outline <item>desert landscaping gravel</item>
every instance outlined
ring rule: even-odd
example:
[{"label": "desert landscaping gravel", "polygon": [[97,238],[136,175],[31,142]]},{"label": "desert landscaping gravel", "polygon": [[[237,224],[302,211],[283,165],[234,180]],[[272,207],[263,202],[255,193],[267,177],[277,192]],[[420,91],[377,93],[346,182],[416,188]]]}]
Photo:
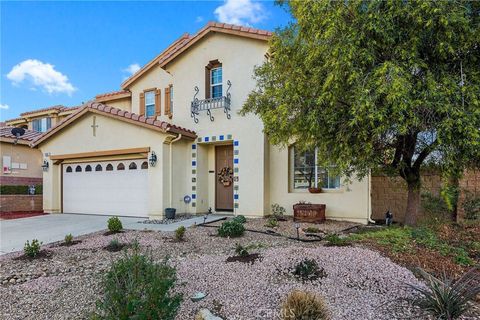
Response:
[{"label": "desert landscaping gravel", "polygon": [[[249,232],[239,239],[217,238],[215,228],[197,227],[187,229],[184,243],[172,241],[173,233],[164,232],[132,231],[105,236],[103,231],[76,238],[82,242],[70,247],[53,244],[41,247],[49,252],[49,257],[32,260],[20,259],[21,252],[0,256],[0,307],[2,319],[87,319],[95,307],[95,302],[101,294],[100,280],[102,275],[112,262],[125,253],[121,252],[112,253],[103,249],[114,237],[123,243],[130,243],[136,239],[143,250],[159,261],[169,255],[171,264],[177,267],[178,282],[175,290],[185,294],[177,319],[193,319],[196,312],[204,307],[225,319],[275,319],[282,300],[293,289],[304,289],[320,293],[325,299],[334,319],[392,319],[392,315],[382,307],[398,298],[408,296],[404,283],[419,283],[410,271],[393,263],[376,252],[361,247],[324,247],[322,243],[304,243],[284,238]],[[303,282],[289,275],[289,269],[304,258],[314,259],[326,271],[327,277],[313,281]],[[259,254],[261,258],[253,263],[226,262],[227,258],[233,255],[237,243],[251,247],[250,252]],[[206,298],[198,302],[192,302],[189,298],[199,291],[207,294]]]}]

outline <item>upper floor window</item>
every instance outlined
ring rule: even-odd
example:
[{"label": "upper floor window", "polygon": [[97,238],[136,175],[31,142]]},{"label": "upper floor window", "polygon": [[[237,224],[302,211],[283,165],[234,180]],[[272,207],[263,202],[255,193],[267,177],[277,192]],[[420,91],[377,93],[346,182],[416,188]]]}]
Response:
[{"label": "upper floor window", "polygon": [[317,154],[318,150],[316,149],[309,151],[300,151],[295,147],[291,147],[291,153],[292,161],[290,161],[291,165],[290,169],[291,181],[293,185],[291,186],[294,190],[305,189],[312,187],[320,187],[323,189],[340,189],[340,176],[331,174],[328,169],[317,165]]},{"label": "upper floor window", "polygon": [[153,117],[155,114],[155,91],[148,91],[146,92],[145,93],[145,116],[148,117]]},{"label": "upper floor window", "polygon": [[212,98],[218,98],[222,96],[222,67],[220,66],[218,67],[212,68],[210,71],[210,91],[211,89],[210,96]]},{"label": "upper floor window", "polygon": [[173,112],[173,98],[174,92],[173,85],[170,85],[169,88],[169,93],[170,91],[169,98],[169,111],[171,115]]},{"label": "upper floor window", "polygon": [[32,121],[32,128],[34,131],[41,132],[45,132],[51,128],[51,118],[47,117],[44,118],[36,119]]}]

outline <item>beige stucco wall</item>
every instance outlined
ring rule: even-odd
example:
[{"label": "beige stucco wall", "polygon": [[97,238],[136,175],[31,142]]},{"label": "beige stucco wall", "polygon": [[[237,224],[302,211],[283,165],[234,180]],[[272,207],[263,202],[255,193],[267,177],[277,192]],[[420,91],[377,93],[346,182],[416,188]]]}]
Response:
[{"label": "beige stucco wall", "polygon": [[[95,138],[92,133],[92,114],[87,114],[38,147],[44,153],[54,155],[122,149],[145,147],[150,147],[157,155],[159,161],[155,167],[149,167],[148,171],[149,209],[149,215],[153,217],[162,215],[167,204],[165,202],[163,181],[166,180],[164,176],[167,164],[163,153],[165,148],[164,141],[167,135],[153,130],[100,115],[96,115],[96,122],[98,126]],[[50,170],[43,173],[44,185],[44,211],[53,213],[61,211],[61,166],[55,165],[50,160]]]},{"label": "beige stucco wall", "polygon": [[369,176],[360,181],[356,179],[347,184],[342,178],[341,187],[339,190],[326,190],[318,194],[312,194],[307,191],[293,191],[289,189],[289,153],[287,148],[283,148],[272,146],[270,148],[270,169],[269,173],[270,181],[270,200],[272,204],[277,203],[284,207],[289,215],[293,215],[293,204],[303,201],[313,203],[326,204],[326,219],[347,220],[362,223],[367,223],[370,213],[370,195]]},{"label": "beige stucco wall", "polygon": [[[130,97],[126,97],[128,98],[117,99],[106,102],[103,103],[106,104],[109,106],[117,108],[131,112],[131,99]],[[138,112],[139,111],[135,112],[138,113]]]},{"label": "beige stucco wall", "polygon": [[[207,172],[214,169],[214,151],[213,144],[204,142],[205,137],[232,135],[233,141],[238,141],[238,183],[239,206],[234,212],[251,216],[263,215],[267,192],[264,177],[266,173],[264,165],[265,150],[264,137],[262,131],[263,125],[257,117],[250,115],[242,118],[238,113],[250,91],[254,88],[255,83],[252,78],[254,67],[263,63],[265,54],[267,50],[267,42],[218,33],[207,36],[196,44],[167,66],[166,70],[172,75],[172,82],[174,89],[174,105],[172,123],[194,130],[203,141],[199,143],[197,164],[198,168],[196,188],[197,195],[195,212],[206,212],[210,206],[214,209],[214,174]],[[222,63],[223,75],[223,93],[227,91],[227,80],[231,80],[231,119],[227,119],[223,109],[212,110],[214,121],[210,121],[205,111],[201,112],[199,116],[199,122],[195,123],[191,117],[190,106],[195,92],[193,87],[198,86],[199,90],[198,99],[205,99],[205,66],[211,61],[216,59]],[[192,170],[190,165],[187,170]]]},{"label": "beige stucco wall", "polygon": [[3,162],[3,156],[11,156],[11,162],[20,163],[27,163],[27,169],[12,169],[12,173],[4,174],[2,169],[0,174],[3,176],[16,177],[21,177],[42,178],[42,155],[40,151],[36,149],[33,149],[26,145],[9,143],[4,142],[0,142],[0,147],[1,159]]}]

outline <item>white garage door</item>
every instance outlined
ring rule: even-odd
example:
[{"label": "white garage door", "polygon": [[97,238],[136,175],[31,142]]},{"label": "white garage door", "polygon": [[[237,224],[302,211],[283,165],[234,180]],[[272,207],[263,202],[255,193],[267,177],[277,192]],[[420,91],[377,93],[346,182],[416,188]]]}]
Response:
[{"label": "white garage door", "polygon": [[127,160],[125,161],[113,161],[67,164],[63,164],[63,212],[68,213],[76,213],[110,215],[135,216],[144,217],[148,217],[148,198],[147,179],[148,163],[144,160]]}]

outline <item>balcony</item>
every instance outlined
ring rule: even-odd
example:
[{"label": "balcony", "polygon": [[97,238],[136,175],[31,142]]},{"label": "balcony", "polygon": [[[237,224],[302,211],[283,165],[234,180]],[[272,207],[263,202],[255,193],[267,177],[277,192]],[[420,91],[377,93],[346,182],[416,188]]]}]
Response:
[{"label": "balcony", "polygon": [[212,114],[211,110],[216,109],[223,109],[226,115],[227,119],[231,118],[230,112],[231,102],[231,95],[229,92],[231,85],[230,79],[227,82],[227,88],[226,95],[221,97],[211,98],[200,100],[196,97],[199,93],[199,89],[196,85],[194,89],[196,93],[191,103],[191,116],[196,124],[199,122],[198,116],[199,116],[201,112],[206,111],[206,113],[209,117],[210,121],[214,122],[215,118]]}]

